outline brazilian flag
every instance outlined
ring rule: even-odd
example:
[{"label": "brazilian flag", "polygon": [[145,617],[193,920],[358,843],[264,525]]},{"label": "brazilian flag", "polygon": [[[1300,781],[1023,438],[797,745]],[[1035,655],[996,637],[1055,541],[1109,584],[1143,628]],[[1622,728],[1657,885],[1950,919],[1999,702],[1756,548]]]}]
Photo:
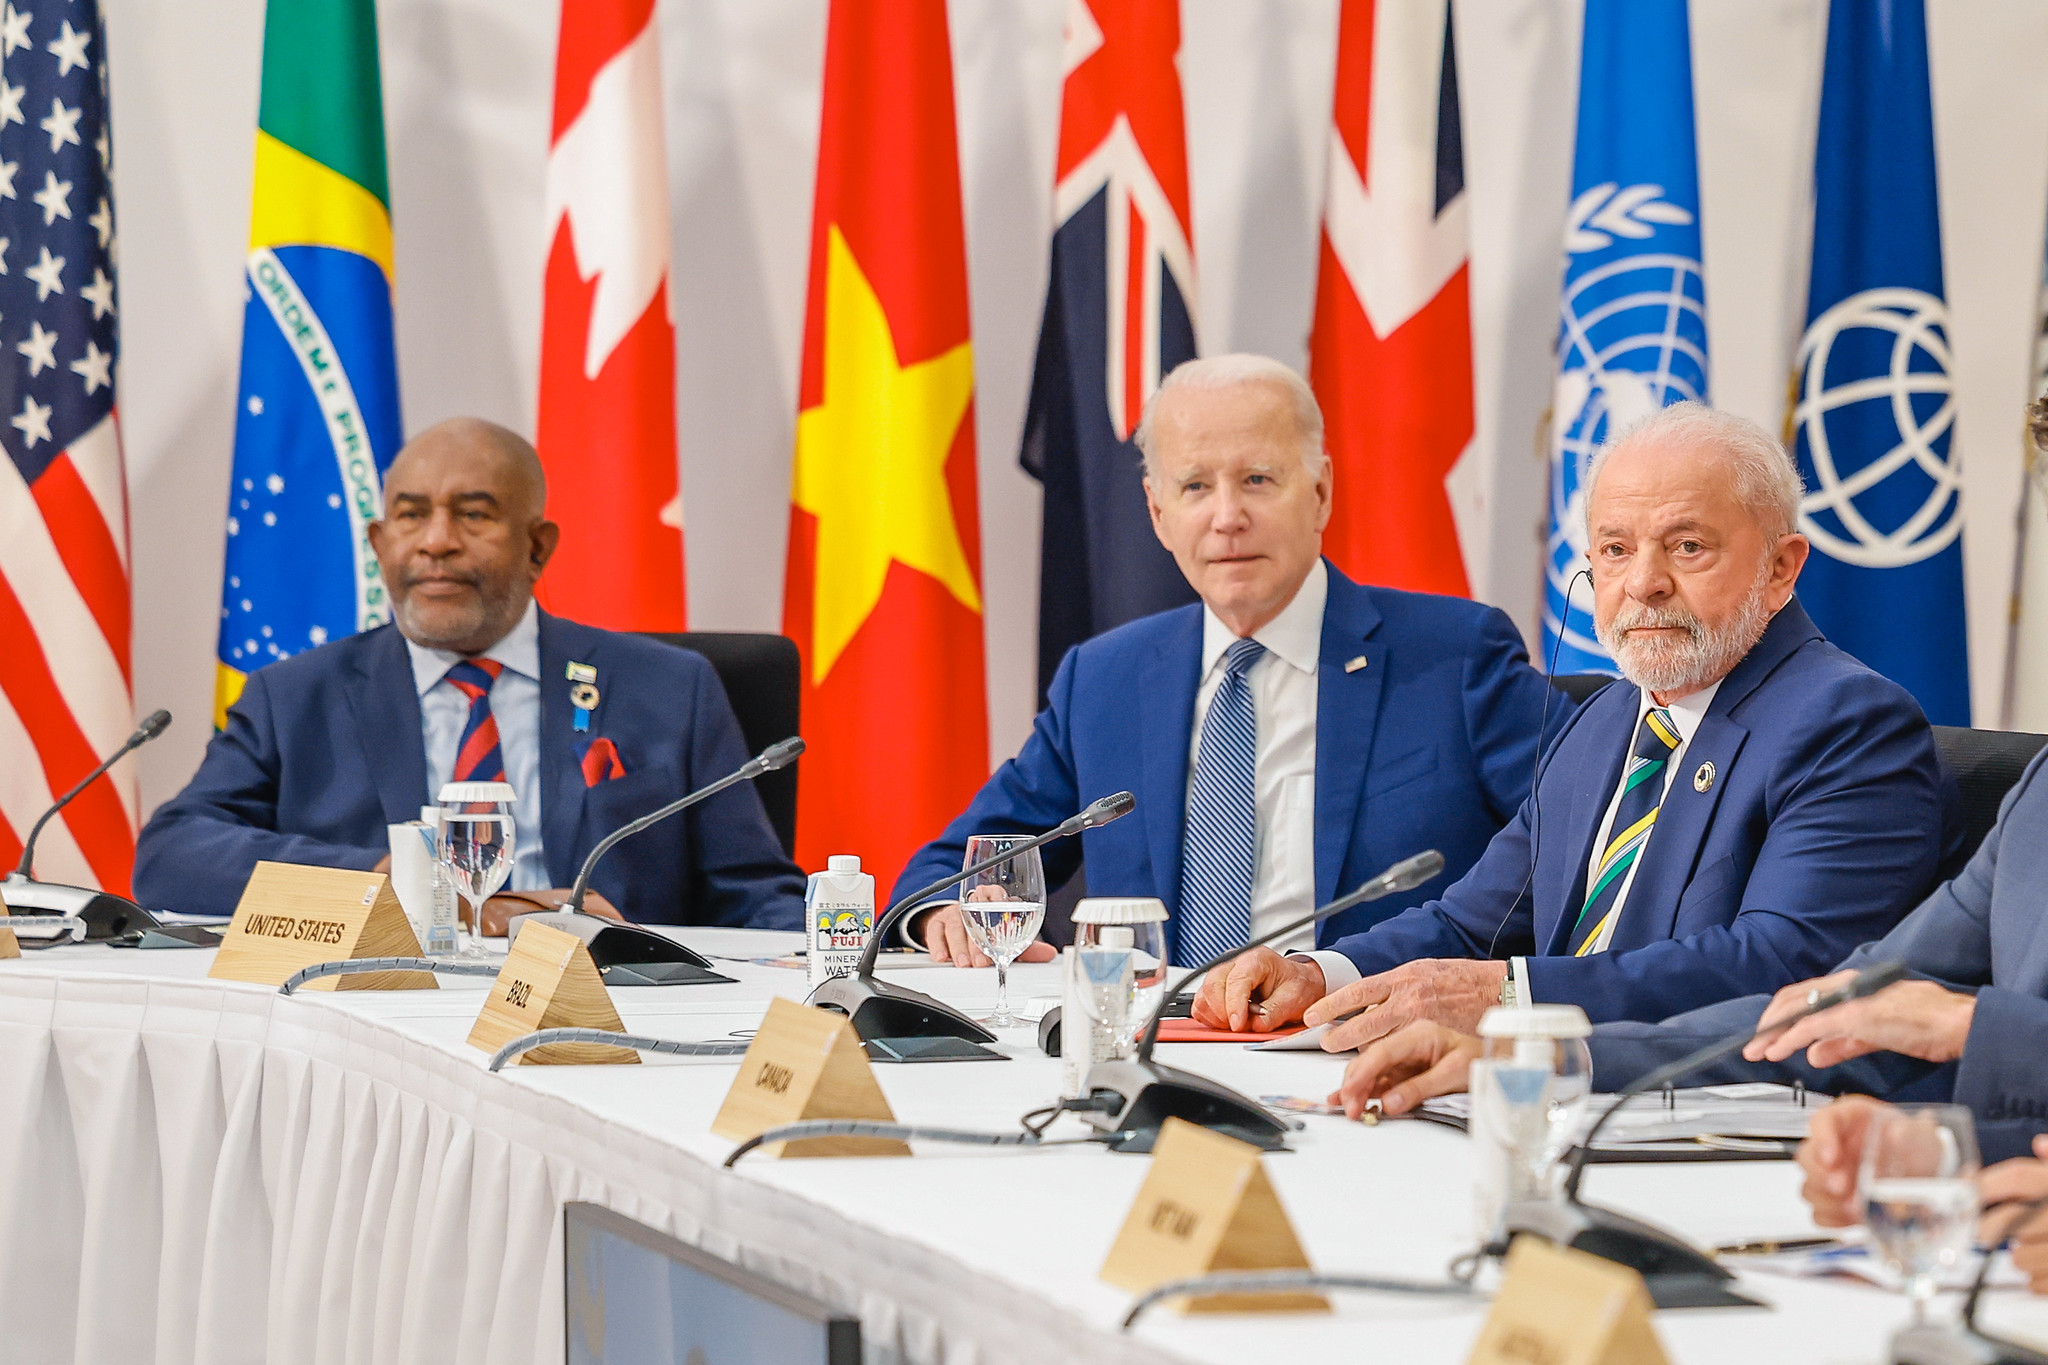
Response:
[{"label": "brazilian flag", "polygon": [[218,727],[255,668],[390,619],[389,603],[366,532],[381,511],[381,479],[402,442],[393,325],[393,255],[374,0],[269,0],[265,32],[238,408],[229,506],[215,716]]}]

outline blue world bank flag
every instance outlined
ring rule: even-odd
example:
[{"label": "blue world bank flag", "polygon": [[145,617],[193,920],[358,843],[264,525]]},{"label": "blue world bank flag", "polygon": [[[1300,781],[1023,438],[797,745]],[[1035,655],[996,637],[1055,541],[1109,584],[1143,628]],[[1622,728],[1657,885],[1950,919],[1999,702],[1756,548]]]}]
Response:
[{"label": "blue world bank flag", "polygon": [[1546,657],[1555,653],[1557,673],[1616,670],[1595,637],[1586,586],[1571,594],[1572,580],[1587,565],[1584,498],[1587,467],[1601,444],[1624,427],[1670,403],[1708,398],[1708,365],[1687,5],[1686,0],[1586,0],[1571,209],[1567,220],[1556,390],[1554,394],[1544,617]]},{"label": "blue world bank flag", "polygon": [[1832,641],[1912,692],[1934,724],[1969,725],[1970,711],[1963,586],[1960,466],[1952,446],[1954,410],[1940,239],[1924,16],[1921,0],[1836,0],[1830,11],[1816,160],[1814,237],[1806,329],[1798,351],[1793,423],[1806,494],[1800,525],[1815,547],[1799,583],[1800,601]]}]

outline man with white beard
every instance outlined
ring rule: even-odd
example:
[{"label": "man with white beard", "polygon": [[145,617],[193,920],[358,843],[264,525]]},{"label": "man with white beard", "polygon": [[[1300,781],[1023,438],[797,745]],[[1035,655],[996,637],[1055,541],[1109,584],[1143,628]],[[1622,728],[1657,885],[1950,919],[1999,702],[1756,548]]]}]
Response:
[{"label": "man with white beard", "polygon": [[1489,1006],[1510,1002],[1578,1004],[1593,1021],[1652,1020],[1818,975],[1858,944],[1883,935],[1961,860],[1962,827],[1956,786],[1940,765],[1926,718],[1910,695],[1827,642],[1793,596],[1810,544],[1796,529],[1802,484],[1782,445],[1754,423],[1691,402],[1665,408],[1621,434],[1595,457],[1587,478],[1586,516],[1596,632],[1624,675],[1590,699],[1547,751],[1529,799],[1469,872],[1442,895],[1308,957],[1255,950],[1203,983],[1196,1019],[1240,1031],[1329,1024],[1321,1046],[1335,1052],[1364,1046],[1418,1020],[1469,1035]]}]

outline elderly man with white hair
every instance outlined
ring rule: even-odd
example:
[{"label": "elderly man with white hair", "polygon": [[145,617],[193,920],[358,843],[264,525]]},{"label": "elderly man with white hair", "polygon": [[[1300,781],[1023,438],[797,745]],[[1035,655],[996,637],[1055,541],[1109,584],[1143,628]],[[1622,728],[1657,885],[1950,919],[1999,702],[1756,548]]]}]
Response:
[{"label": "elderly man with white hair", "polygon": [[[1449,870],[1431,884],[1332,921],[1325,939],[1361,930],[1386,914],[1425,899],[1469,867],[1527,797],[1546,710],[1554,731],[1575,708],[1529,666],[1520,636],[1503,612],[1469,601],[1354,584],[1319,556],[1333,491],[1319,407],[1300,375],[1271,359],[1237,354],[1186,362],[1162,382],[1137,433],[1153,527],[1202,601],[1132,622],[1077,646],[1063,660],[1030,737],[949,827],[907,864],[896,895],[959,870],[970,835],[1045,832],[1101,796],[1128,789],[1138,797],[1132,816],[1044,850],[1047,886],[1057,889],[1084,860],[1091,896],[1155,897],[1166,903],[1172,959],[1190,965],[1286,923],[1402,858],[1432,846],[1444,852]],[[941,961],[983,966],[954,904],[912,918],[911,937]]]},{"label": "elderly man with white hair", "polygon": [[[1364,1046],[1417,1022],[1410,1061],[1426,1069],[1497,1002],[1580,1005],[1593,1021],[1654,1020],[1817,975],[1861,942],[1880,937],[1923,898],[1962,853],[1959,797],[1938,761],[1928,722],[1910,695],[1827,642],[1793,596],[1809,543],[1796,529],[1801,482],[1782,446],[1752,422],[1690,402],[1664,408],[1616,438],[1594,461],[1587,480],[1587,541],[1596,630],[1624,676],[1589,699],[1548,751],[1533,796],[1464,878],[1435,899],[1335,944],[1343,966],[1254,952],[1204,985],[1195,1015],[1229,1028],[1271,1028],[1298,1018],[1329,1027],[1321,1044],[1333,1052]],[[1362,1081],[1345,1092],[1353,1111],[1374,1089]]]}]

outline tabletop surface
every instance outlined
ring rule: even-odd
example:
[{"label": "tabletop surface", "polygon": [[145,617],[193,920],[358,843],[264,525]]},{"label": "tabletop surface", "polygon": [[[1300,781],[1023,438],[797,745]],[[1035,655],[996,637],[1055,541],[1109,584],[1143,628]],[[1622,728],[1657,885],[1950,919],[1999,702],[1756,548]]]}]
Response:
[{"label": "tabletop surface", "polygon": [[[985,1276],[990,1294],[1029,1294],[1111,1332],[1130,1299],[1095,1277],[1149,1162],[1088,1145],[1002,1150],[919,1143],[912,1159],[744,1160],[739,1177],[773,1185],[886,1235],[921,1244]],[[1432,1280],[1472,1245],[1469,1144],[1461,1132],[1402,1119],[1371,1126],[1315,1116],[1265,1166],[1314,1266],[1327,1271]],[[1275,1349],[1414,1361],[1463,1361],[1483,1315],[1484,1303],[1341,1293],[1330,1316],[1149,1314],[1135,1331],[1143,1340],[1190,1359],[1221,1362],[1265,1358]],[[1903,1296],[1859,1284],[1745,1272],[1741,1287],[1767,1307],[1659,1312],[1655,1324],[1674,1361],[1884,1361],[1887,1336],[1908,1317]],[[1585,1194],[1710,1245],[1815,1234],[1789,1161],[1594,1167]],[[717,1164],[733,1146],[707,1129],[737,1071],[736,1060],[647,1056],[641,1066],[508,1067],[503,1085],[550,1096]],[[614,990],[613,997],[628,1031],[687,1041],[748,1036],[770,996],[804,997],[804,972],[759,961],[795,950],[800,934],[689,928],[676,933],[737,983]],[[1013,1132],[1021,1115],[1058,1097],[1060,1063],[1040,1054],[1028,1029],[1003,1032],[1004,1064],[877,1066],[875,1072],[899,1121]],[[484,1067],[486,1056],[465,1043],[490,981],[445,976],[436,991],[348,992],[318,997],[337,1016],[371,1020]],[[1255,1095],[1324,1096],[1340,1077],[1345,1058],[1317,1053],[1255,1053],[1234,1044],[1161,1045],[1160,1058]],[[122,976],[192,981],[205,977],[211,951],[139,951],[88,945],[33,952],[0,965],[4,975]],[[887,959],[886,974],[975,1014],[993,1007],[994,971],[948,968],[908,954]],[[1985,1324],[2048,1341],[2048,1302],[2012,1289],[1987,1295]],[[1012,1002],[1058,993],[1056,963],[1012,968]],[[1063,1118],[1051,1135],[1079,1136],[1079,1122]]]}]

